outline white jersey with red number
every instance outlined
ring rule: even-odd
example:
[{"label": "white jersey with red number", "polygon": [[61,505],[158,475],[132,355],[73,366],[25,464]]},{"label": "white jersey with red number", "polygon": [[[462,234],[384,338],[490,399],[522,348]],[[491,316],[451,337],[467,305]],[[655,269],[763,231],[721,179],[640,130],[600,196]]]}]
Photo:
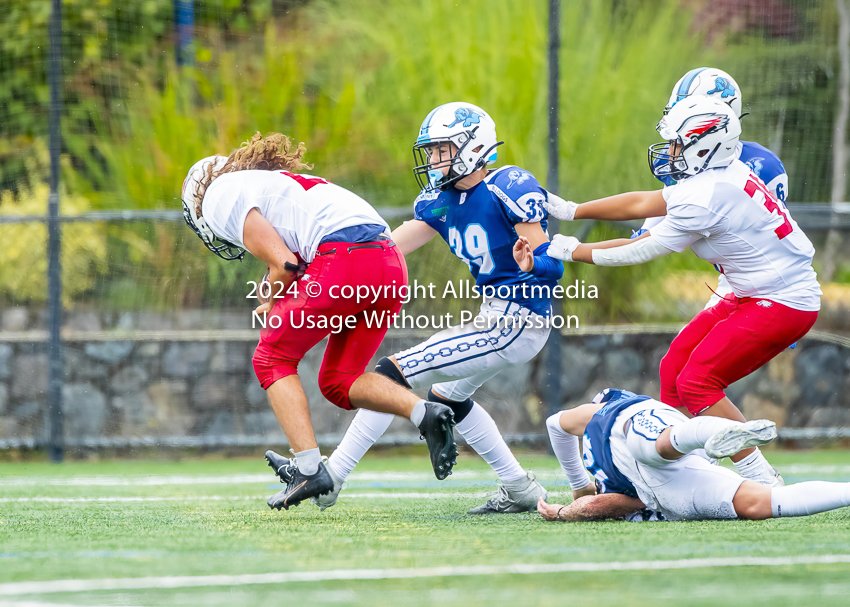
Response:
[{"label": "white jersey with red number", "polygon": [[716,265],[726,277],[735,295],[739,297],[753,297],[769,299],[799,310],[816,311],[820,309],[821,290],[812,264],[815,248],[793,219],[784,204],[776,199],[761,180],[742,162],[735,160],[728,167],[709,170],[664,189],[662,193],[667,204],[667,216],[649,231],[657,242],[674,251],[683,252],[689,245],[697,256]]},{"label": "white jersey with red number", "polygon": [[203,198],[202,215],[215,235],[244,248],[243,233],[246,218],[251,209],[257,208],[263,217],[270,222],[287,247],[308,263],[313,260],[320,243],[325,236],[344,228],[368,224],[383,225],[389,234],[389,226],[370,204],[352,192],[314,176],[293,174],[281,171],[248,170],[227,173],[218,177],[210,184]]}]

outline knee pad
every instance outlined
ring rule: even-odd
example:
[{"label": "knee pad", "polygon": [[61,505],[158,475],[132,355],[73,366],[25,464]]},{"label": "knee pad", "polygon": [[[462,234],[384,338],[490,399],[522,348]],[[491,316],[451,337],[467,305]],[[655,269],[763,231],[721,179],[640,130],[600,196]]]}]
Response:
[{"label": "knee pad", "polygon": [[433,390],[429,390],[428,395],[428,400],[432,402],[443,404],[451,408],[454,413],[454,420],[456,424],[459,423],[468,416],[474,405],[474,403],[471,398],[467,398],[465,401],[459,402],[446,399],[434,393]]},{"label": "knee pad", "polygon": [[411,387],[398,367],[393,361],[386,357],[382,357],[375,366],[375,372],[388,378],[398,384],[406,388],[410,389]]},{"label": "knee pad", "polygon": [[660,467],[673,461],[661,457],[656,448],[656,442],[661,433],[667,428],[681,422],[681,414],[667,410],[657,409],[646,409],[639,412],[632,417],[626,438],[626,446],[638,462],[653,467]]}]

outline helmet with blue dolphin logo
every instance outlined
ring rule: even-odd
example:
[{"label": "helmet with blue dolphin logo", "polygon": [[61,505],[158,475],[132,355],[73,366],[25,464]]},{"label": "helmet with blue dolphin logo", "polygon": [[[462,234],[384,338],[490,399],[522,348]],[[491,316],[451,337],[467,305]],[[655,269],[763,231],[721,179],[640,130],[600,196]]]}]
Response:
[{"label": "helmet with blue dolphin logo", "polygon": [[422,124],[413,147],[415,163],[413,172],[423,191],[446,190],[464,177],[496,161],[497,155],[495,148],[502,143],[497,140],[495,123],[484,110],[472,104],[463,102],[452,102],[437,107],[428,114]]},{"label": "helmet with blue dolphin logo", "polygon": [[726,72],[717,68],[701,67],[689,71],[675,85],[665,109],[665,114],[669,112],[677,103],[693,95],[701,95],[716,99],[730,106],[739,119],[742,113],[742,98],[740,89],[734,79]]}]

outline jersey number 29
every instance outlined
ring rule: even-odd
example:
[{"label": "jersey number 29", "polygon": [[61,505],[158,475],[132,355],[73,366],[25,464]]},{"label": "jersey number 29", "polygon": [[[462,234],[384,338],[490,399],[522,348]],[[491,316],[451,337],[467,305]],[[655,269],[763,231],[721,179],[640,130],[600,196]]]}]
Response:
[{"label": "jersey number 29", "polygon": [[479,274],[489,275],[495,267],[490,250],[488,237],[486,232],[480,224],[469,224],[465,230],[462,238],[459,230],[454,227],[449,227],[448,242],[453,252],[471,268],[471,263],[479,267]]}]

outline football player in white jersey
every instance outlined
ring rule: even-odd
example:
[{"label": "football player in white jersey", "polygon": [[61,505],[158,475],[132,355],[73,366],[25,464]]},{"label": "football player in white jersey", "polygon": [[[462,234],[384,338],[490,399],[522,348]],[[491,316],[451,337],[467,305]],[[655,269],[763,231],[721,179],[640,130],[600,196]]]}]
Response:
[{"label": "football player in white jersey", "polygon": [[[689,71],[676,84],[664,109],[665,115],[680,101],[695,95],[705,96],[720,100],[730,106],[740,120],[742,113],[742,93],[736,81],[727,73],[716,68],[701,67]],[[739,141],[736,152],[737,158],[749,166],[753,173],[763,181],[778,200],[785,204],[789,189],[788,177],[783,164],[776,154],[757,143],[749,141]],[[733,292],[723,273],[718,273],[718,284],[705,307],[713,306],[725,296]],[[638,237],[660,223],[664,217],[648,218],[639,230],[634,233],[632,237]],[[656,177],[666,186],[674,185],[675,181],[667,174]]]},{"label": "football player in white jersey", "polygon": [[[716,265],[727,279],[734,292],[714,306],[702,311],[678,334],[660,365],[661,401],[695,415],[712,415],[742,422],[746,419],[724,393],[724,388],[762,366],[807,333],[816,320],[822,292],[811,264],[815,249],[782,204],[748,166],[735,158],[741,128],[737,115],[726,103],[697,95],[678,102],[656,127],[666,142],[649,147],[650,166],[655,175],[670,176],[678,183],[658,191],[626,193],[578,205],[565,201],[547,204],[556,218],[622,220],[665,216],[662,222],[640,237],[582,245],[575,237],[556,235],[548,253],[558,259],[613,266],[639,264],[690,247],[697,256]],[[743,477],[766,484],[781,484],[781,478],[757,449],[746,449],[732,458]]]},{"label": "football player in white jersey", "polygon": [[[458,454],[452,433],[453,411],[443,404],[428,402],[379,374],[364,372],[389,327],[367,323],[366,314],[398,313],[404,295],[400,287],[407,284],[407,270],[403,255],[388,236],[389,226],[364,199],[324,179],[290,172],[312,168],[302,162],[303,144],[293,150],[288,137],[275,133],[263,138],[259,133],[228,157],[212,156],[195,163],[184,181],[181,195],[186,223],[212,252],[227,260],[241,259],[246,249],[269,266],[270,299],[254,313],[267,315],[253,359],[253,367],[296,456],[292,461],[269,452],[266,457],[287,488],[269,499],[268,506],[280,510],[333,490],[333,480],[321,460],[310,418],[309,404],[296,370],[306,352],[329,335],[327,348],[319,374],[319,385],[324,396],[342,409],[367,408],[411,419],[426,439],[437,479],[447,478]],[[344,289],[365,285],[379,297],[345,297]],[[294,294],[289,287],[300,286]]]},{"label": "football player in white jersey", "polygon": [[[716,460],[733,454],[745,447],[764,444],[776,437],[775,424],[765,419],[745,423],[709,416],[691,418],[656,400],[619,389],[606,389],[595,396],[592,402],[551,416],[546,422],[553,449],[574,490],[575,501],[567,506],[539,501],[537,509],[546,520],[574,522],[615,518],[634,520],[712,520],[737,519],[760,520],[771,518],[806,516],[850,505],[850,483],[811,481],[787,486],[769,487],[750,481],[695,452],[705,453]],[[579,437],[583,437],[583,454],[579,452]],[[595,481],[589,481],[585,468],[594,476]],[[647,510],[655,516],[646,518]]]}]

